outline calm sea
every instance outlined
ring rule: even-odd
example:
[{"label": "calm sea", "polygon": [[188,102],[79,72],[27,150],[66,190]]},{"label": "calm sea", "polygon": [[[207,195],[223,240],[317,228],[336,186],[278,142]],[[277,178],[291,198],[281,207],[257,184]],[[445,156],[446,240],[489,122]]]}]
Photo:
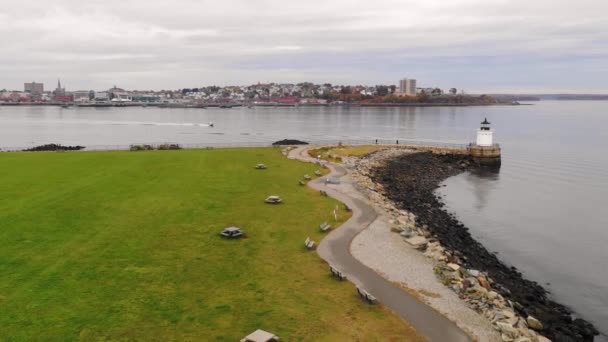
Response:
[{"label": "calm sea", "polygon": [[[324,107],[203,109],[113,108],[0,107],[0,147],[29,146],[51,143],[91,146],[126,145],[134,143],[268,143],[284,138],[349,140],[393,139],[466,143],[474,140],[479,123],[487,116],[495,131],[495,139],[503,148],[503,164],[499,173],[491,176],[464,174],[448,179],[441,191],[450,209],[470,228],[472,233],[492,251],[497,251],[504,261],[515,266],[529,278],[545,285],[559,302],[569,306],[579,315],[593,322],[603,333],[608,333],[608,273],[604,268],[608,261],[608,216],[602,213],[608,199],[608,101],[542,101],[530,106],[435,108],[344,108]],[[204,126],[213,121],[215,128]]]}]

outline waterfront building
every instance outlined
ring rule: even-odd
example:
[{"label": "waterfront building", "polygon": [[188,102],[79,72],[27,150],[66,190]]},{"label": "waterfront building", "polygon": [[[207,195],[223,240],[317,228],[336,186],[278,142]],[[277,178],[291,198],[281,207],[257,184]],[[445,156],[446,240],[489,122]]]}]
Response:
[{"label": "waterfront building", "polygon": [[44,87],[43,83],[40,83],[33,82],[29,83],[24,83],[24,92],[29,93],[33,95],[41,95],[44,91]]},{"label": "waterfront building", "polygon": [[416,96],[416,79],[409,79],[405,78],[399,81],[399,94],[403,96]]},{"label": "waterfront building", "polygon": [[78,91],[74,91],[73,93],[74,101],[77,102],[87,102],[90,100],[91,96],[91,91],[84,90],[80,90]]},{"label": "waterfront building", "polygon": [[103,92],[95,92],[94,96],[94,100],[97,101],[108,101],[110,100],[110,96],[109,92],[105,91],[101,91]]},{"label": "waterfront building", "polygon": [[131,102],[132,100],[132,96],[129,94],[125,92],[123,93],[114,92],[111,100],[113,102]]},{"label": "waterfront building", "polygon": [[132,101],[139,102],[161,102],[161,96],[153,94],[138,94],[132,96]]},{"label": "waterfront building", "polygon": [[66,95],[65,88],[63,88],[61,87],[61,83],[59,79],[58,80],[57,87],[54,92],[55,97],[59,97],[64,96]]}]

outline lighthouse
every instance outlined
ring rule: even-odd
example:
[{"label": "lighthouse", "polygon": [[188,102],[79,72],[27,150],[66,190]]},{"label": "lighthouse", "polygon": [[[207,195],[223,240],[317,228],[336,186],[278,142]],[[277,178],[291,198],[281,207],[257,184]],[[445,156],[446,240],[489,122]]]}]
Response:
[{"label": "lighthouse", "polygon": [[486,117],[482,123],[481,121],[481,126],[478,131],[477,134],[476,145],[479,146],[484,146],[488,147],[493,145],[493,133],[490,127],[490,121],[489,123]]},{"label": "lighthouse", "polygon": [[482,166],[499,167],[501,163],[501,147],[493,142],[493,131],[490,127],[490,121],[489,123],[486,117],[481,123],[481,125],[477,132],[476,142],[469,144],[468,151],[470,155],[478,164]]}]

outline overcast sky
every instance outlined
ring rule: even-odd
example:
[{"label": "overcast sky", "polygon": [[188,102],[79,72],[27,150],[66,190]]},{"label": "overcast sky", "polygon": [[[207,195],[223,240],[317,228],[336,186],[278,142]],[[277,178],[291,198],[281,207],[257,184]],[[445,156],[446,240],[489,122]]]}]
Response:
[{"label": "overcast sky", "polygon": [[44,82],[46,90],[54,87],[59,77],[69,90],[90,89],[106,89],[114,85],[130,89],[173,89],[206,85],[241,85],[262,82],[329,82],[335,84],[397,84],[400,77],[417,78],[419,86],[455,87],[470,92],[577,92],[608,93],[608,0],[385,0],[381,1],[337,0],[280,1],[270,0],[159,1],[143,0],[54,0],[50,1],[1,1],[0,6],[0,88],[21,89],[26,81]]}]

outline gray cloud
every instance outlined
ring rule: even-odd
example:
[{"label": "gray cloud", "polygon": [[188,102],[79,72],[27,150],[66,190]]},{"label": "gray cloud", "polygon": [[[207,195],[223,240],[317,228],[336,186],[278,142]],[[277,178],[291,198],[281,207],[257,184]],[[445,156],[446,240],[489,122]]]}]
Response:
[{"label": "gray cloud", "polygon": [[388,0],[377,3],[357,0],[290,2],[272,0],[250,1],[187,1],[155,2],[139,0],[115,0],[93,1],[56,0],[43,5],[37,2],[4,4],[0,7],[0,33],[3,42],[0,57],[0,87],[19,89],[24,81],[37,80],[52,85],[59,76],[72,89],[103,89],[115,84],[130,88],[175,88],[208,84],[245,84],[261,81],[306,81],[365,84],[395,83],[402,76],[418,78],[421,85],[453,86],[471,91],[559,91],[608,92],[605,80],[608,75],[608,21],[604,20],[608,2],[592,0],[567,1],[545,0],[449,0]]}]

